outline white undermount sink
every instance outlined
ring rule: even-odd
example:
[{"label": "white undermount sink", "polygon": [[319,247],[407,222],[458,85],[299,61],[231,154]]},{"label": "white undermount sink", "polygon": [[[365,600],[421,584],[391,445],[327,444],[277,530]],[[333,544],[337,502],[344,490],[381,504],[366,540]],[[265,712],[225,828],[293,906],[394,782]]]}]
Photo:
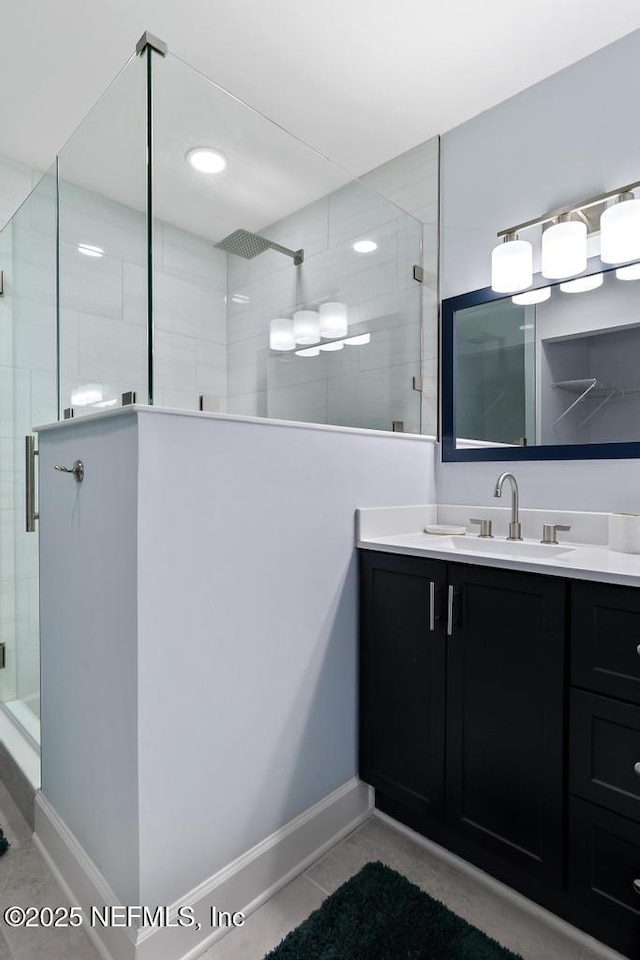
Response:
[{"label": "white undermount sink", "polygon": [[437,549],[439,539],[444,549],[450,549],[464,553],[473,553],[489,555],[498,555],[525,558],[549,558],[571,553],[575,548],[560,544],[556,545],[549,545],[531,541],[513,541],[497,538],[493,539],[467,536],[453,536],[439,537],[427,535],[431,545]]}]

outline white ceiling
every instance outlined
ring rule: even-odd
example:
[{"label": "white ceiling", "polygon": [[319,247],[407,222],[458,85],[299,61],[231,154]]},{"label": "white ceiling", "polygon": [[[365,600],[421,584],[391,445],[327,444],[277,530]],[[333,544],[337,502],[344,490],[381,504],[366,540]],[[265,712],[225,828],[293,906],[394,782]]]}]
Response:
[{"label": "white ceiling", "polygon": [[[3,91],[0,153],[43,170],[49,167],[57,152],[132,53],[139,36],[148,29],[166,41],[173,52],[352,173],[360,175],[413,146],[444,131],[640,26],[640,6],[636,0],[561,0],[444,0],[438,5],[420,0],[182,0],[64,0],[59,5],[38,0],[3,0],[0,39],[0,78]],[[255,223],[275,219],[267,204]]]}]

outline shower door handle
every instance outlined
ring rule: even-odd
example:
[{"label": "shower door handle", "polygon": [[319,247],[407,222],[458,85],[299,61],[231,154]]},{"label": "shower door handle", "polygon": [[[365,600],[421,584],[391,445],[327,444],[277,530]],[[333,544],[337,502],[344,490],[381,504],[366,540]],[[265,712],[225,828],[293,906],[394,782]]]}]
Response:
[{"label": "shower door handle", "polygon": [[35,521],[39,519],[39,515],[36,510],[35,473],[36,475],[35,459],[38,455],[38,451],[35,446],[35,437],[31,435],[25,435],[25,527],[27,533],[35,532]]}]

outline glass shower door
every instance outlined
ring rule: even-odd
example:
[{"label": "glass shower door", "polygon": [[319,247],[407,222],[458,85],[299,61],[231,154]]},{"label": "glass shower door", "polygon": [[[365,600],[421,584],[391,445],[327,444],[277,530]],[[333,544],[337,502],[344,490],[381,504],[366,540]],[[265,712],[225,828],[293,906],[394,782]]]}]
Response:
[{"label": "glass shower door", "polygon": [[5,708],[35,742],[39,742],[39,636],[38,533],[26,531],[25,504],[26,489],[25,436],[32,434],[34,426],[57,419],[56,255],[56,195],[55,170],[45,174],[2,232],[0,243],[1,266],[4,272],[3,335],[0,359],[0,418],[2,453],[0,493],[2,531],[0,553],[0,639],[3,644],[4,666],[0,671],[0,698]]}]

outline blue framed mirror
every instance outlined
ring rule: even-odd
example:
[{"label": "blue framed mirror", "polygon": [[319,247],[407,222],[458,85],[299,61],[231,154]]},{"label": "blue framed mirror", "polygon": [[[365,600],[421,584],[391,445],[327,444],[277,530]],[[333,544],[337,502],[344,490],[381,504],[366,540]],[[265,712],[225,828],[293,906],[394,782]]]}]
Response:
[{"label": "blue framed mirror", "polygon": [[583,459],[640,457],[640,261],[620,268],[605,266],[598,257],[591,258],[583,276],[553,285],[537,274],[533,288],[520,295],[504,295],[485,288],[442,301],[442,452],[444,461]]}]

